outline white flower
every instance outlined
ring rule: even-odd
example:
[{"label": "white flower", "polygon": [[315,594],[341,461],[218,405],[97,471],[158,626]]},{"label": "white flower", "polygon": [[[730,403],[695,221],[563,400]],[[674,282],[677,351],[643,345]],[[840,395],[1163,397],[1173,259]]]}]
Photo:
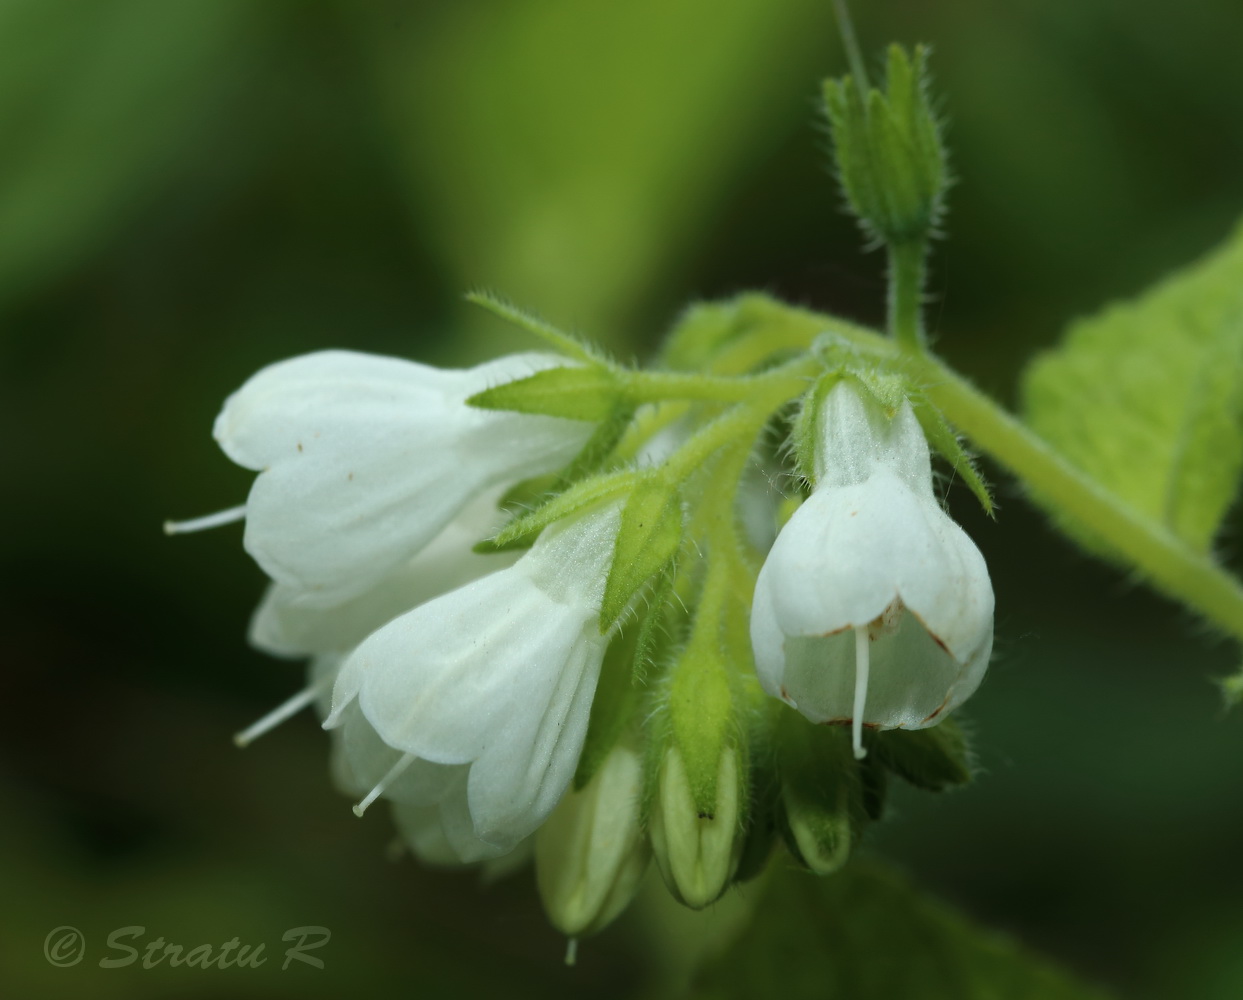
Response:
[{"label": "white flower", "polygon": [[[550,526],[519,562],[424,604],[371,634],[348,659],[336,681],[329,726],[340,722],[356,700],[364,720],[399,757],[387,773],[379,776],[363,807],[380,794],[405,798],[414,807],[437,806],[443,836],[460,855],[464,844],[483,844],[495,854],[511,849],[541,824],[565,791],[573,775],[582,746],[596,684],[608,637],[600,634],[599,612],[620,519],[620,504],[614,503]],[[396,783],[414,766],[440,772],[439,798],[401,795]],[[465,836],[464,817],[469,816],[471,841]]]},{"label": "white flower", "polygon": [[570,460],[586,441],[592,425],[581,421],[475,409],[464,403],[473,394],[563,362],[544,355],[512,355],[466,370],[437,369],[405,360],[341,351],[326,351],[279,362],[260,371],[227,400],[215,423],[214,436],[232,461],[259,472],[246,503],[245,547],[277,585],[296,592],[302,605],[335,606],[357,597],[403,566],[446,527],[472,497],[492,487],[555,470]]},{"label": "white flower", "polygon": [[842,380],[828,393],[817,416],[817,487],[781,531],[758,574],[750,627],[757,670],[765,691],[786,701],[814,723],[853,723],[855,753],[862,756],[861,727],[918,729],[933,725],[976,690],[988,664],[993,638],[993,592],[983,557],[963,531],[946,516],[933,494],[928,443],[908,402],[891,418],[855,384]]}]

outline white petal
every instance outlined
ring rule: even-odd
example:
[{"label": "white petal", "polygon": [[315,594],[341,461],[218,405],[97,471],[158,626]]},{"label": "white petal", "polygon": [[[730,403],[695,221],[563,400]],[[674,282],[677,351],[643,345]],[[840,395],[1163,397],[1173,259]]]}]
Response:
[{"label": "white petal", "polygon": [[[902,613],[896,631],[883,634],[871,642],[869,676],[863,723],[884,728],[920,728],[937,722],[945,711],[947,698],[965,669],[935,641],[912,614]],[[786,665],[782,684],[803,715],[815,723],[852,721],[855,678],[855,634],[853,630],[826,637],[790,637],[786,642]]]},{"label": "white petal", "polygon": [[366,591],[335,606],[327,607],[306,600],[305,591],[278,583],[270,585],[251,622],[250,641],[255,646],[275,655],[299,656],[330,651],[345,652],[354,648],[369,634],[406,611],[481,576],[509,566],[519,557],[517,552],[482,554],[473,551],[473,545],[493,532],[505,516],[496,507],[497,494],[488,493],[473,501],[429,545],[387,576],[379,578]]},{"label": "white petal", "polygon": [[[803,503],[780,532],[757,578],[755,603],[767,602],[776,616],[776,624],[783,635],[804,636],[823,635],[865,625],[879,617],[898,595],[903,576],[911,564],[936,569],[938,535],[928,529],[928,509],[895,475],[881,471],[865,482],[849,486],[819,488]],[[771,659],[778,651],[766,648],[764,658]]]},{"label": "white petal", "polygon": [[591,427],[583,422],[472,409],[463,402],[474,393],[559,362],[542,355],[516,355],[465,371],[438,370],[402,360],[331,350],[288,360],[262,370],[227,401],[215,424],[215,436],[231,459],[259,472],[247,503],[246,548],[275,581],[306,592],[306,600],[330,606],[365,591],[375,580],[401,566],[443,529],[471,496],[488,487],[553,470],[568,461],[588,437]]},{"label": "white petal", "polygon": [[395,804],[393,810],[394,818],[404,840],[419,859],[431,865],[450,866],[493,860],[507,855],[510,849],[496,846],[485,842],[475,835],[466,797],[465,775],[455,785],[450,795],[440,805],[425,807],[403,803]]},{"label": "white petal", "polygon": [[538,588],[516,566],[480,579],[402,616],[367,638],[349,659],[365,676],[359,697],[365,714],[389,745],[441,763],[463,763],[477,759],[492,742],[512,742],[515,733],[533,727],[553,699],[569,652],[595,625],[594,618],[574,607],[559,604]]},{"label": "white petal", "polygon": [[864,721],[871,725],[914,728],[934,724],[978,687],[988,663],[992,640],[993,593],[983,558],[973,544],[930,497],[913,494],[893,470],[881,467],[862,483],[839,487],[821,485],[785,525],[761,570],[753,601],[751,631],[758,675],[766,691],[787,701],[814,722],[849,721],[853,712],[855,646],[853,630],[897,612],[896,629],[881,630],[870,646],[871,674]]},{"label": "white petal", "polygon": [[[338,730],[342,735],[341,748],[352,779],[348,788],[348,795],[365,795],[387,776],[404,755],[380,739],[355,702],[345,710],[342,727]],[[467,765],[443,765],[417,759],[403,769],[398,777],[386,784],[384,796],[394,801],[423,806],[435,805],[444,800],[454,785],[465,781]]]},{"label": "white petal", "polygon": [[555,692],[537,724],[515,732],[513,742],[498,741],[484,751],[471,767],[468,783],[468,801],[476,832],[482,840],[504,847],[512,847],[540,826],[563,796],[573,778],[584,741],[606,641],[596,632],[594,620],[563,670]]}]

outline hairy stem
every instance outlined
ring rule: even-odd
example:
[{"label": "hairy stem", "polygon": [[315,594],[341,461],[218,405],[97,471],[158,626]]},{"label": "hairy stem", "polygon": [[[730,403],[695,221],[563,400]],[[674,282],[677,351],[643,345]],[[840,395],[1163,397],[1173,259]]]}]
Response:
[{"label": "hairy stem", "polygon": [[1037,501],[1083,526],[1147,577],[1156,587],[1199,611],[1207,620],[1243,641],[1243,585],[1208,557],[1192,549],[1157,522],[1141,514],[1089,476],[1071,464],[1013,416],[943,364],[929,357],[922,363],[926,396],[979,448],[1033,488]]},{"label": "hairy stem", "polygon": [[[789,306],[758,294],[735,300],[736,309],[746,317],[752,329],[738,346],[758,358],[767,344],[784,350],[809,350],[818,337],[831,332],[855,347],[900,366],[922,385],[927,398],[980,450],[986,453],[1030,487],[1037,502],[1077,523],[1104,543],[1122,563],[1134,567],[1158,589],[1201,613],[1210,623],[1243,641],[1243,585],[1209,557],[1189,547],[1158,522],[1140,513],[1079,468],[1072,465],[1017,418],[917,345],[916,351],[902,349],[918,339],[918,326],[895,324],[895,339],[827,315]],[[747,398],[764,380],[720,378],[712,390],[718,399]],[[764,386],[779,396],[779,390],[795,388],[795,382],[781,383],[775,378]],[[913,272],[916,266],[923,272],[923,248],[903,265]],[[918,312],[918,292],[902,308]],[[770,412],[781,403],[762,391]],[[729,431],[718,427],[718,448]],[[738,412],[734,418],[744,425],[749,419]],[[731,381],[739,387],[736,391],[724,388]],[[910,285],[919,288],[922,275]]]},{"label": "hairy stem", "polygon": [[898,345],[905,350],[918,353],[923,351],[925,341],[922,318],[922,298],[925,278],[926,258],[926,240],[919,239],[889,245],[889,283],[888,322],[890,334]]}]

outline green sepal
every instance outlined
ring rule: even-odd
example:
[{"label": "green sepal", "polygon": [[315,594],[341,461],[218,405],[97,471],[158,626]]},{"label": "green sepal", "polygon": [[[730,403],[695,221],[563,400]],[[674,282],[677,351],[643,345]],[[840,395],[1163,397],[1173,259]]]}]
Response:
[{"label": "green sepal", "polygon": [[822,374],[812,388],[803,395],[791,434],[798,474],[814,486],[820,405],[832,388],[845,379],[852,379],[892,418],[909,395],[909,386],[904,376],[879,369],[860,356],[854,356]]},{"label": "green sepal", "polygon": [[872,743],[872,752],[885,767],[910,784],[927,790],[940,791],[969,783],[972,777],[971,754],[966,737],[961,728],[953,719],[946,719],[935,727],[919,730],[892,730],[876,733]]},{"label": "green sepal", "polygon": [[608,415],[602,418],[586,443],[577,455],[557,477],[562,486],[568,485],[598,471],[607,462],[630,426],[636,410],[634,404],[624,399],[616,401]]},{"label": "green sepal", "polygon": [[631,668],[632,684],[638,686],[645,684],[662,640],[668,638],[666,619],[674,589],[675,574],[671,562],[656,578],[650,587],[646,611],[641,615],[639,626],[635,633],[635,641]]},{"label": "green sepal", "polygon": [[681,546],[683,535],[683,512],[678,489],[661,475],[649,475],[638,481],[631,491],[622,512],[620,526],[615,542],[614,553],[600,612],[600,632],[607,633],[625,612],[631,600],[652,577],[661,572],[671,563]]},{"label": "green sepal", "polygon": [[578,338],[559,329],[528,312],[491,293],[481,290],[468,293],[465,297],[468,302],[477,305],[543,340],[559,352],[588,364],[604,363],[606,359],[601,352]]},{"label": "green sepal", "polygon": [[511,411],[587,421],[603,421],[613,414],[622,398],[622,388],[614,370],[600,365],[548,368],[526,377],[487,389],[468,398],[466,404],[482,409]]},{"label": "green sepal", "polygon": [[822,402],[830,390],[846,376],[845,370],[840,367],[822,374],[811,389],[800,398],[798,413],[793,423],[790,437],[793,447],[796,473],[808,483],[815,485],[817,430],[817,416]]},{"label": "green sepal", "polygon": [[[599,423],[591,436],[580,451],[563,470],[520,481],[509,489],[498,502],[498,507],[521,517],[521,511],[534,511],[577,482],[595,473],[604,466],[625,433],[636,410],[633,405],[623,402],[617,405],[611,415]],[[476,553],[489,553],[498,551],[496,540],[485,540],[473,546]],[[510,550],[526,546],[534,542],[534,535],[528,535],[503,547]]]},{"label": "green sepal", "polygon": [[757,762],[754,753],[752,757],[749,821],[745,831],[737,868],[732,878],[735,884],[747,882],[761,874],[765,869],[778,839],[779,829],[778,818],[781,812],[780,789],[771,761]]},{"label": "green sepal", "polygon": [[485,553],[504,551],[529,545],[542,530],[554,521],[608,498],[619,495],[629,489],[636,479],[636,472],[619,471],[583,480],[534,509],[510,522],[497,535],[475,545],[475,551]]},{"label": "green sepal", "polygon": [[637,633],[633,630],[629,630],[616,637],[609,647],[604,658],[591,707],[587,731],[573,781],[574,790],[580,790],[590,781],[620,738],[635,721],[641,699],[639,689],[632,684],[632,679]]},{"label": "green sepal", "polygon": [[991,517],[995,516],[994,505],[990,491],[970,456],[963,447],[959,439],[938,409],[921,396],[913,394],[910,398],[913,411],[921,426],[930,446],[951,464],[955,472],[970,489],[986,513]]}]

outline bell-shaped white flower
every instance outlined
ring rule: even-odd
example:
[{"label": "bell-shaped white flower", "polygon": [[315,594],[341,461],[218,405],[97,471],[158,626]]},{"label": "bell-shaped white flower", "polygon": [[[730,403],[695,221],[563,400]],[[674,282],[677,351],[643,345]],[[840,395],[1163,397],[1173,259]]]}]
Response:
[{"label": "bell-shaped white flower", "polygon": [[285,360],[261,370],[227,400],[215,423],[214,436],[234,462],[259,472],[245,507],[245,547],[277,584],[298,592],[303,605],[335,606],[364,593],[405,564],[444,529],[470,499],[489,488],[555,470],[569,461],[587,440],[592,426],[582,421],[476,409],[464,402],[476,393],[563,362],[545,355],[512,355],[466,370],[437,369],[406,360],[344,351],[326,351]]},{"label": "bell-shaped white flower", "polygon": [[829,391],[817,415],[816,488],[780,532],[760,572],[753,601],[751,634],[757,670],[763,687],[816,723],[852,723],[856,756],[862,756],[861,727],[920,729],[935,724],[979,687],[992,647],[994,598],[985,562],[975,545],[944,512],[933,494],[929,451],[925,437],[908,402],[891,417],[855,383],[844,379]]},{"label": "bell-shaped white flower", "polygon": [[[620,519],[620,504],[614,503],[552,525],[517,563],[424,604],[373,633],[350,655],[336,681],[329,726],[339,722],[356,698],[363,717],[383,742],[403,756],[379,779],[365,803],[382,794],[393,797],[394,784],[415,764],[456,768],[464,784],[464,799],[474,837],[499,853],[513,847],[542,823],[569,785],[581,750],[607,637],[600,634],[599,613]],[[447,838],[460,828],[459,799],[447,792],[437,802]]]}]

